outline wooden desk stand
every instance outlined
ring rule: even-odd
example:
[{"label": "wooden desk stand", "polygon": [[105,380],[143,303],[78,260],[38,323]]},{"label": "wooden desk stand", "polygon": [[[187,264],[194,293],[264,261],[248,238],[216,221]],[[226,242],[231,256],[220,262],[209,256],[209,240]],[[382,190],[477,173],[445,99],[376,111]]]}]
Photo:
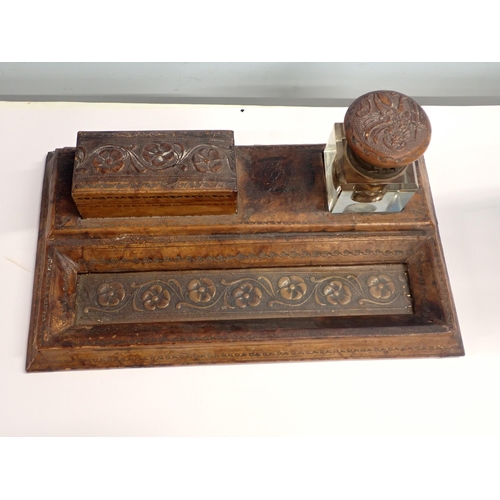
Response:
[{"label": "wooden desk stand", "polygon": [[81,218],[71,195],[75,148],[58,149],[48,155],[44,180],[27,364],[27,371],[273,361],[328,360],[332,359],[446,356],[464,355],[463,348],[442,251],[423,157],[416,163],[420,188],[401,213],[389,214],[350,213],[334,215],[327,210],[322,153],[325,145],[295,145],[291,146],[241,146],[234,149],[238,182],[237,214],[218,215]]}]

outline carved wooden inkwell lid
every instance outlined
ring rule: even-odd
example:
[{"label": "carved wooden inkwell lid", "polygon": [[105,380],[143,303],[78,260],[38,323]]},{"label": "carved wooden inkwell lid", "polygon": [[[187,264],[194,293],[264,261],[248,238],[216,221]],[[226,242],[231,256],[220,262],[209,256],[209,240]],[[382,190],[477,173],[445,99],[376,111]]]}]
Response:
[{"label": "carved wooden inkwell lid", "polygon": [[234,135],[232,131],[135,131],[131,132],[79,132],[78,136],[72,187],[72,196],[82,217],[87,218],[187,215],[212,215],[236,213],[237,189],[234,144]]},{"label": "carved wooden inkwell lid", "polygon": [[429,145],[431,134],[431,126],[426,113],[414,100],[403,94],[393,91],[375,91],[363,95],[356,99],[347,110],[344,121],[345,135],[348,146],[348,154],[354,158],[353,164],[365,175],[377,179],[388,178],[400,174],[407,166],[421,157]]}]

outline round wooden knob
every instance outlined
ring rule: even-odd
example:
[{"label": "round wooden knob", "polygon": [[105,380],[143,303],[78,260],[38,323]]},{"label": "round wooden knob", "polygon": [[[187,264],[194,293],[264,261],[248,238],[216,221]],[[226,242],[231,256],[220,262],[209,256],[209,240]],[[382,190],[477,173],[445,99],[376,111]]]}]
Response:
[{"label": "round wooden knob", "polygon": [[430,142],[431,128],[429,120],[424,110],[411,98],[398,92],[385,90],[370,92],[356,99],[347,110],[344,121],[346,139],[352,151],[355,155],[371,165],[380,168],[400,168],[418,159],[425,151]]}]

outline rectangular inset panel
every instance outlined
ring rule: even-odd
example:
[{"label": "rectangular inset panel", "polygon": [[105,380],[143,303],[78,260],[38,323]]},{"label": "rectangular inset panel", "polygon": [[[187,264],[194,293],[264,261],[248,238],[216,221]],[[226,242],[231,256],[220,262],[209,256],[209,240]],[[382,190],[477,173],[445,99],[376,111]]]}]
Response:
[{"label": "rectangular inset panel", "polygon": [[119,132],[79,132],[76,150],[72,188],[72,195],[82,217],[87,218],[230,214],[236,213],[236,201],[237,185],[234,146],[234,135],[232,131],[125,131]]},{"label": "rectangular inset panel", "polygon": [[140,323],[296,317],[387,315],[412,314],[412,307],[405,267],[400,264],[361,266],[281,268],[163,272],[111,273],[107,274],[93,273],[78,276],[76,322],[82,325],[94,325],[106,323]]}]

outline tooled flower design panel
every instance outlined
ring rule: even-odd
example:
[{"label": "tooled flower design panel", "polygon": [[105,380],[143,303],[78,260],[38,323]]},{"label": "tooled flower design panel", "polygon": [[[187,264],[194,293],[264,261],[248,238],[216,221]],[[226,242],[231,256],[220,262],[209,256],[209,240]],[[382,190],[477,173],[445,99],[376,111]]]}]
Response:
[{"label": "tooled flower design panel", "polygon": [[238,286],[232,291],[232,295],[236,306],[241,308],[250,307],[254,307],[260,305],[263,296],[263,292],[258,286],[251,282],[244,282]]},{"label": "tooled flower design panel", "polygon": [[119,282],[102,282],[98,287],[96,291],[98,304],[103,307],[113,307],[118,306],[122,302],[125,297],[125,291],[122,284]]},{"label": "tooled flower design panel", "polygon": [[105,274],[86,274],[78,277],[77,292],[77,323],[84,324],[195,321],[254,318],[343,316],[385,314],[412,314],[412,307],[407,278],[403,266],[398,264],[379,266],[364,266],[270,269],[248,269],[217,271],[148,272]]},{"label": "tooled flower design panel", "polygon": [[159,284],[152,285],[146,290],[141,294],[141,300],[145,309],[153,311],[157,308],[161,309],[165,308],[169,305],[171,296],[169,290]]}]

